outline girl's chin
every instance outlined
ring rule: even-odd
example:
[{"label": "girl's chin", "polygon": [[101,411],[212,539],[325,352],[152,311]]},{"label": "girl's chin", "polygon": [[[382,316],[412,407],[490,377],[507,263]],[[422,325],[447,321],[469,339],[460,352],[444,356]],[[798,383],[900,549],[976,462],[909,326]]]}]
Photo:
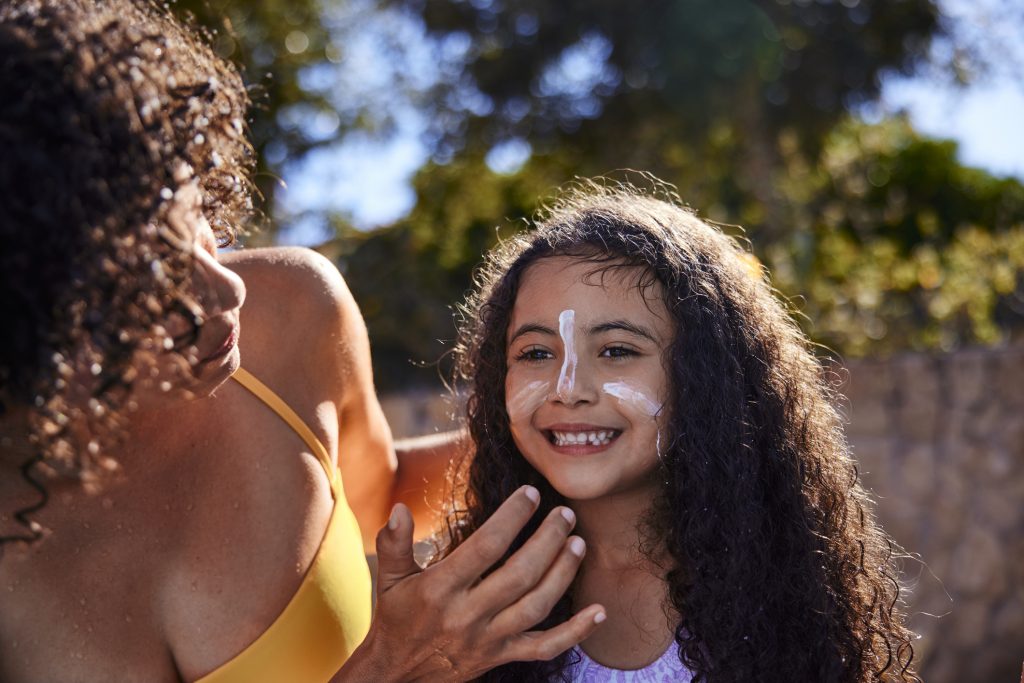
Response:
[{"label": "girl's chin", "polygon": [[606,487],[594,484],[590,484],[576,480],[562,480],[559,478],[549,478],[548,481],[556,491],[568,501],[586,501],[598,499],[608,494]]}]

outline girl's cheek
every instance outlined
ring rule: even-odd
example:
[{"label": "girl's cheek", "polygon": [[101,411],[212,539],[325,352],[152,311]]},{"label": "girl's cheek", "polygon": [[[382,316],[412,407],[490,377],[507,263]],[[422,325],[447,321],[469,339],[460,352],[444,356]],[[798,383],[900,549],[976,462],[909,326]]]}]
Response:
[{"label": "girl's cheek", "polygon": [[656,418],[662,410],[664,403],[656,400],[650,392],[640,385],[621,380],[617,381],[607,382],[602,385],[602,391],[616,399],[620,405],[628,412],[650,419]]},{"label": "girl's cheek", "polygon": [[506,391],[506,408],[511,424],[528,418],[544,404],[550,392],[552,382],[541,380],[534,380],[524,383],[513,380],[508,383]]}]

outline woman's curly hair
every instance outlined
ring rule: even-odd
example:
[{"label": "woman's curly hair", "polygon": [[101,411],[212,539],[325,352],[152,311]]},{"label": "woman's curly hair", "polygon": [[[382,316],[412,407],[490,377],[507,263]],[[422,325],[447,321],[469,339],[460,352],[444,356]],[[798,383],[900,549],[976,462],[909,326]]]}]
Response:
[{"label": "woman's curly hair", "polygon": [[[223,245],[233,242],[236,228],[251,214],[250,174],[254,156],[244,133],[248,96],[237,71],[216,56],[203,39],[171,17],[168,10],[142,0],[0,0],[0,292],[0,321],[0,415],[28,408],[35,456],[21,468],[27,480],[46,494],[31,472],[36,463],[76,477],[94,472],[103,441],[130,403],[130,388],[137,378],[140,357],[174,351],[176,340],[161,339],[161,326],[175,311],[201,325],[189,288],[193,263],[189,244],[176,238],[166,216],[175,193],[190,170],[198,177],[206,215]],[[18,515],[31,538],[39,534],[25,517],[36,505]]]},{"label": "woman's curly hair", "polygon": [[[661,283],[676,335],[664,361],[671,378],[669,438],[664,453],[664,485],[638,532],[652,558],[667,550],[673,561],[666,574],[672,610],[680,616],[675,634],[680,660],[695,673],[695,682],[789,681],[842,682],[918,680],[911,668],[913,634],[904,626],[892,542],[876,524],[843,435],[834,389],[804,336],[738,242],[698,218],[664,188],[645,194],[629,186],[586,182],[566,194],[528,230],[491,252],[462,311],[455,384],[468,390],[467,418],[476,453],[457,479],[447,520],[449,551],[473,533],[520,485],[531,484],[542,491],[543,509],[508,552],[514,552],[562,498],[520,454],[512,438],[505,404],[506,340],[510,317],[524,273],[537,260],[563,254],[594,262],[596,271],[624,264],[639,266]],[[510,663],[481,677],[486,681],[548,681],[564,677],[574,655],[564,654],[551,662]],[[571,589],[539,628],[565,621],[572,613]]]}]

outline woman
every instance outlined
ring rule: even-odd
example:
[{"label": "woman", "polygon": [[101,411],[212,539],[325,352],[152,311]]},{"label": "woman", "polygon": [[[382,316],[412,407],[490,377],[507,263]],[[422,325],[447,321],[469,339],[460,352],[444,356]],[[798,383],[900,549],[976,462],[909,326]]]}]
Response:
[{"label": "woman", "polygon": [[514,563],[479,580],[536,510],[537,492],[526,488],[512,497],[465,553],[435,571],[420,572],[411,556],[412,518],[399,504],[377,539],[380,562],[376,619],[370,624],[369,579],[356,517],[366,530],[379,528],[396,499],[423,500],[422,472],[436,473],[447,461],[444,449],[414,451],[397,460],[373,390],[365,328],[344,282],[330,264],[306,250],[276,249],[217,254],[249,211],[250,147],[244,136],[245,91],[237,74],[164,11],[133,0],[0,0],[0,277],[5,331],[0,337],[0,585],[0,679],[7,681],[249,681],[402,680],[470,675],[511,659],[550,657],[594,630],[596,606],[548,632],[533,633],[523,614],[552,605],[573,577],[580,556],[566,542],[572,523],[552,513]]}]

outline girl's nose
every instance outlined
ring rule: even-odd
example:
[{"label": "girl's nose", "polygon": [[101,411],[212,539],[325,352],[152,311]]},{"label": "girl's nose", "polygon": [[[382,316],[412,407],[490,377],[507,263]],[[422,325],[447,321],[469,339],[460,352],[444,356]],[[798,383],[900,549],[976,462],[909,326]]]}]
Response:
[{"label": "girl's nose", "polygon": [[554,394],[555,401],[570,406],[592,403],[596,400],[596,393],[586,361],[581,362],[577,360],[572,366],[572,371],[565,370],[560,373]]},{"label": "girl's nose", "polygon": [[581,368],[576,346],[576,323],[574,310],[568,309],[561,312],[559,316],[559,335],[562,341],[563,359],[556,385],[555,396],[556,400],[566,405],[575,405],[580,403],[593,401],[595,396],[591,389],[591,382],[585,368]]},{"label": "girl's nose", "polygon": [[563,359],[556,385],[556,397],[564,403],[568,401],[575,388],[576,373],[578,358],[575,346],[575,312],[570,309],[561,312],[559,316],[559,332],[563,349]]}]

